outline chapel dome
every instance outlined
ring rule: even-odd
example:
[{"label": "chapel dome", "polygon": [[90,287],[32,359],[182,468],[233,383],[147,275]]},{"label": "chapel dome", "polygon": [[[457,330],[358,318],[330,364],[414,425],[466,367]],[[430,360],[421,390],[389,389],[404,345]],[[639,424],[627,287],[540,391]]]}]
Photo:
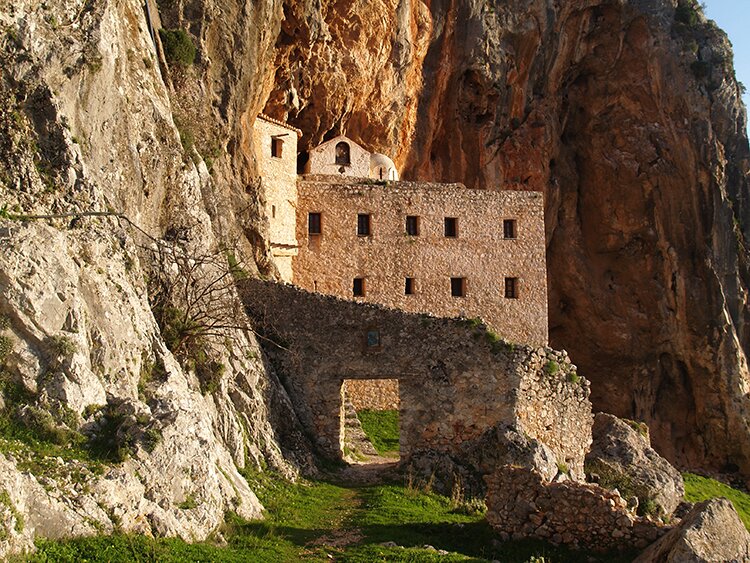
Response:
[{"label": "chapel dome", "polygon": [[370,178],[378,180],[386,180],[397,181],[399,178],[394,162],[386,155],[378,153],[372,153],[370,156]]}]

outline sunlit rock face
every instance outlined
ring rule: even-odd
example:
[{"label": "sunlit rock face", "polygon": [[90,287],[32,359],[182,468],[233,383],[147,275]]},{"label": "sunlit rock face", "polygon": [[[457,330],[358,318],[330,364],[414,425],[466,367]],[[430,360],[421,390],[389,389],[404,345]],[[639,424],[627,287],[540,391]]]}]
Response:
[{"label": "sunlit rock face", "polygon": [[275,60],[276,78],[266,111],[303,129],[302,150],[342,132],[369,149],[392,155],[404,179],[464,182],[467,186],[494,189],[519,186],[545,192],[551,345],[566,349],[591,382],[595,408],[649,423],[655,447],[672,461],[687,466],[750,470],[750,431],[747,426],[747,317],[748,154],[745,111],[731,64],[731,47],[725,35],[699,13],[688,18],[675,11],[675,1],[653,0],[626,3],[598,1],[434,2],[287,2]]}]

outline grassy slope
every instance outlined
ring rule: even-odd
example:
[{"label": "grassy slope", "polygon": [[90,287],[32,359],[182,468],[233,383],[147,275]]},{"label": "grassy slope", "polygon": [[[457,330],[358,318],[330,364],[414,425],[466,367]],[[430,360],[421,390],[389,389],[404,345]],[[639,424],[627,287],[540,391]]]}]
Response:
[{"label": "grassy slope", "polygon": [[[61,542],[38,541],[39,551],[30,561],[80,562],[87,561],[157,561],[176,562],[180,561],[257,562],[308,561],[328,562],[332,557],[341,562],[358,563],[377,561],[423,562],[484,562],[495,559],[505,562],[527,562],[534,556],[546,556],[545,563],[581,562],[581,554],[553,548],[539,542],[512,542],[493,545],[494,535],[482,515],[469,516],[452,512],[451,499],[397,485],[383,485],[354,488],[343,487],[324,482],[302,483],[294,485],[256,475],[249,480],[267,508],[266,521],[248,522],[230,514],[222,533],[228,543],[223,548],[209,542],[191,545],[176,539],[153,539],[120,535],[78,539]],[[439,555],[424,549],[424,544],[447,550],[450,555]],[[405,547],[385,547],[378,544],[390,541]],[[605,557],[601,561],[617,561],[617,558]]]},{"label": "grassy slope", "polygon": [[692,502],[698,502],[712,498],[720,497],[724,497],[731,500],[746,528],[750,531],[750,495],[715,480],[688,473],[682,475],[685,483],[685,500]]},{"label": "grassy slope", "polygon": [[381,456],[399,451],[399,420],[398,411],[394,410],[378,411],[366,409],[361,409],[357,414],[363,429],[377,451]]}]

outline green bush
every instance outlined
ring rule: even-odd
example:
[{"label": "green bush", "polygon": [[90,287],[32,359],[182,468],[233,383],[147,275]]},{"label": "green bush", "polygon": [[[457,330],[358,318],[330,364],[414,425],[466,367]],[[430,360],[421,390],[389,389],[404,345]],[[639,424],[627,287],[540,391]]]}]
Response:
[{"label": "green bush", "polygon": [[11,352],[13,347],[13,341],[8,337],[0,334],[0,363],[2,363]]},{"label": "green bush", "polygon": [[693,27],[698,24],[697,4],[691,1],[680,1],[675,11],[675,20],[680,23]]},{"label": "green bush", "polygon": [[169,30],[160,28],[159,33],[167,62],[184,67],[190,66],[194,63],[196,56],[196,48],[189,34],[184,29],[175,29]]},{"label": "green bush", "polygon": [[544,369],[545,373],[551,376],[556,374],[560,371],[560,367],[558,363],[554,360],[550,360],[545,364]]}]

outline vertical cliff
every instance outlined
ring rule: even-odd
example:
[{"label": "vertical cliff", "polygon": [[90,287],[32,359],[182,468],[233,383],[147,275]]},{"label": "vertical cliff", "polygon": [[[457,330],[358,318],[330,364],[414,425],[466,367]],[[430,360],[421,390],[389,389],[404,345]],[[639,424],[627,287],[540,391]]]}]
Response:
[{"label": "vertical cliff", "polygon": [[[346,5],[336,2],[286,3],[276,62],[276,82],[266,111],[288,119],[307,132],[302,147],[341,130],[372,149],[394,154],[405,179],[456,181],[489,189],[520,186],[546,192],[551,344],[568,350],[592,383],[594,407],[650,423],[656,447],[672,460],[687,466],[750,470],[750,430],[748,426],[747,320],[748,158],[745,112],[733,71],[731,47],[725,35],[690,1],[659,0],[499,1],[494,2],[436,0],[426,3]],[[384,91],[377,88],[380,68],[395,70],[400,82]]]},{"label": "vertical cliff", "polygon": [[[52,538],[114,530],[152,535],[178,535],[189,540],[203,539],[221,524],[227,511],[260,518],[262,507],[239,471],[270,465],[290,476],[311,461],[283,389],[266,365],[233,286],[233,276],[270,274],[261,208],[262,185],[256,171],[250,126],[266,94],[273,74],[263,62],[270,57],[282,15],[280,4],[269,1],[240,6],[232,2],[163,6],[161,19],[156,4],[129,0],[105,1],[54,0],[41,3],[0,1],[0,437],[0,556],[29,547],[35,535]],[[168,28],[186,28],[199,56],[192,65],[170,60],[158,33],[160,18]]]}]

